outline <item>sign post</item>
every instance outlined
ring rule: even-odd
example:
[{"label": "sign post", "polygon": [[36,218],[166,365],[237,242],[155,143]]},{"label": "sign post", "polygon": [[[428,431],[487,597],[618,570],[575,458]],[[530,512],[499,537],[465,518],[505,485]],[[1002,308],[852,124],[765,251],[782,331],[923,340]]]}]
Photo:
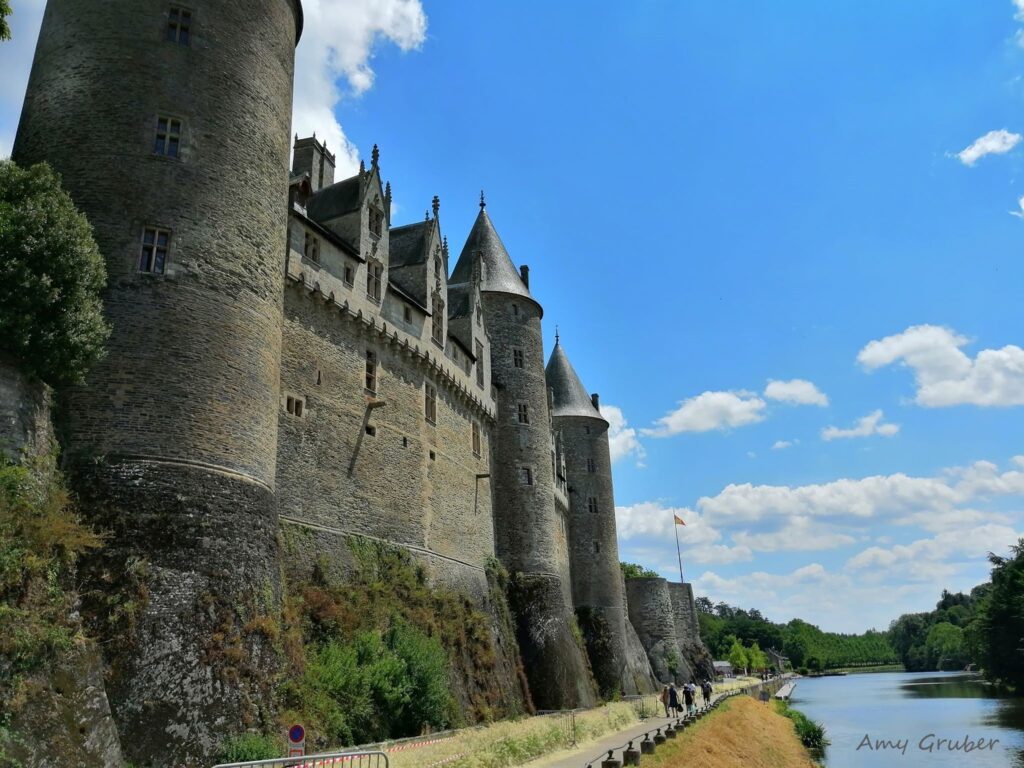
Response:
[{"label": "sign post", "polygon": [[305,728],[300,724],[294,724],[289,728],[288,735],[288,757],[296,757],[305,756]]}]

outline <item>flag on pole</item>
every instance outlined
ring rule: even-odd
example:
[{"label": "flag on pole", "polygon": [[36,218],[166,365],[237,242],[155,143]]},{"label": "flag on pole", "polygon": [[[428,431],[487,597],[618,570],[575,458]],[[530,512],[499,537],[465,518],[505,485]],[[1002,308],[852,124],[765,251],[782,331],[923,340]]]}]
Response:
[{"label": "flag on pole", "polygon": [[681,525],[685,526],[686,524],[685,523],[678,515],[674,515],[674,520],[676,525]]}]

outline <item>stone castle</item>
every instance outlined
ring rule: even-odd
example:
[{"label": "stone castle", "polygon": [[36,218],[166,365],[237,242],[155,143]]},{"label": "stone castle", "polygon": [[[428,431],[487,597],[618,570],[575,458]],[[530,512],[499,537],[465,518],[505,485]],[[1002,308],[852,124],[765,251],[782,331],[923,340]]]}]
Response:
[{"label": "stone castle", "polygon": [[354,177],[335,181],[335,158],[316,137],[289,139],[295,47],[303,25],[300,0],[192,0],[187,7],[165,0],[48,0],[13,156],[21,164],[49,161],[92,224],[109,273],[104,307],[113,328],[107,355],[83,385],[62,394],[61,441],[65,462],[85,512],[114,531],[109,548],[128,562],[146,561],[148,596],[131,646],[109,663],[107,690],[123,741],[154,743],[164,755],[208,750],[224,732],[237,731],[249,704],[268,695],[258,682],[273,673],[273,652],[254,638],[244,647],[254,682],[224,682],[207,638],[248,613],[280,611],[282,580],[327,561],[343,573],[352,536],[400,546],[424,564],[431,580],[456,588],[485,610],[493,610],[484,568],[496,557],[512,576],[509,602],[517,631],[505,651],[519,653],[528,679],[528,696],[542,710],[588,706],[602,697],[653,691],[658,682],[710,674],[689,584],[621,577],[607,423],[558,341],[545,367],[541,305],[530,292],[529,269],[515,267],[481,198],[475,222],[453,268],[436,198],[425,221],[392,225],[390,183],[384,183],[378,150]]}]

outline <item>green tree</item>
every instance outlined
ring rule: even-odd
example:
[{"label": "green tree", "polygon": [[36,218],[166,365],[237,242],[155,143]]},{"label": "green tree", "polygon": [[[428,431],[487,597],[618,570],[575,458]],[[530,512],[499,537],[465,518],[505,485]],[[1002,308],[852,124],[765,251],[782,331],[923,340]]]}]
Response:
[{"label": "green tree", "polygon": [[791,662],[794,667],[799,667],[803,666],[807,656],[808,651],[806,639],[801,635],[795,634],[785,640],[784,647],[784,652]]},{"label": "green tree", "polygon": [[971,633],[976,634],[971,643],[977,650],[979,656],[978,660],[988,677],[1018,687],[1024,684],[1024,653],[1020,652],[1024,644],[1024,538],[1011,548],[1012,556],[1006,557],[990,554],[989,559],[993,566],[991,577],[991,588],[983,599],[977,614],[976,626],[971,626]]},{"label": "green tree", "polygon": [[620,568],[623,574],[626,579],[637,578],[658,577],[657,573],[638,564],[622,562],[620,562]]},{"label": "green tree", "polygon": [[925,647],[930,666],[939,670],[949,670],[962,669],[967,663],[964,645],[963,629],[948,622],[940,622],[931,627],[926,638]]},{"label": "green tree", "polygon": [[0,41],[2,41],[11,39],[11,30],[7,18],[12,14],[12,10],[8,1],[9,0],[0,0]]},{"label": "green tree", "polygon": [[754,670],[762,670],[766,667],[768,663],[766,654],[762,651],[758,643],[755,640],[747,650],[748,665]]},{"label": "green tree", "polygon": [[739,640],[734,640],[729,650],[727,659],[737,673],[741,671],[745,674],[750,662],[749,661],[747,649],[742,644]]},{"label": "green tree", "polygon": [[51,384],[80,383],[89,367],[101,357],[110,329],[103,318],[100,293],[106,282],[105,265],[94,240],[89,223],[61,188],[59,177],[44,163],[24,170],[11,161],[0,161],[0,348],[16,357],[27,372]]}]

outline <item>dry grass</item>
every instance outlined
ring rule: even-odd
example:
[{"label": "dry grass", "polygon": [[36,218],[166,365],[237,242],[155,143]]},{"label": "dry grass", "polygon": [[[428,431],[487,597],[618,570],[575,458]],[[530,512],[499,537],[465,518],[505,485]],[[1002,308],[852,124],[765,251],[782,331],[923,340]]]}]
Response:
[{"label": "dry grass", "polygon": [[796,735],[792,722],[768,707],[747,696],[740,696],[732,699],[711,717],[706,719],[687,731],[673,743],[666,744],[655,756],[645,756],[643,763],[649,767],[666,768],[767,768],[815,768],[817,764],[810,758]]}]

